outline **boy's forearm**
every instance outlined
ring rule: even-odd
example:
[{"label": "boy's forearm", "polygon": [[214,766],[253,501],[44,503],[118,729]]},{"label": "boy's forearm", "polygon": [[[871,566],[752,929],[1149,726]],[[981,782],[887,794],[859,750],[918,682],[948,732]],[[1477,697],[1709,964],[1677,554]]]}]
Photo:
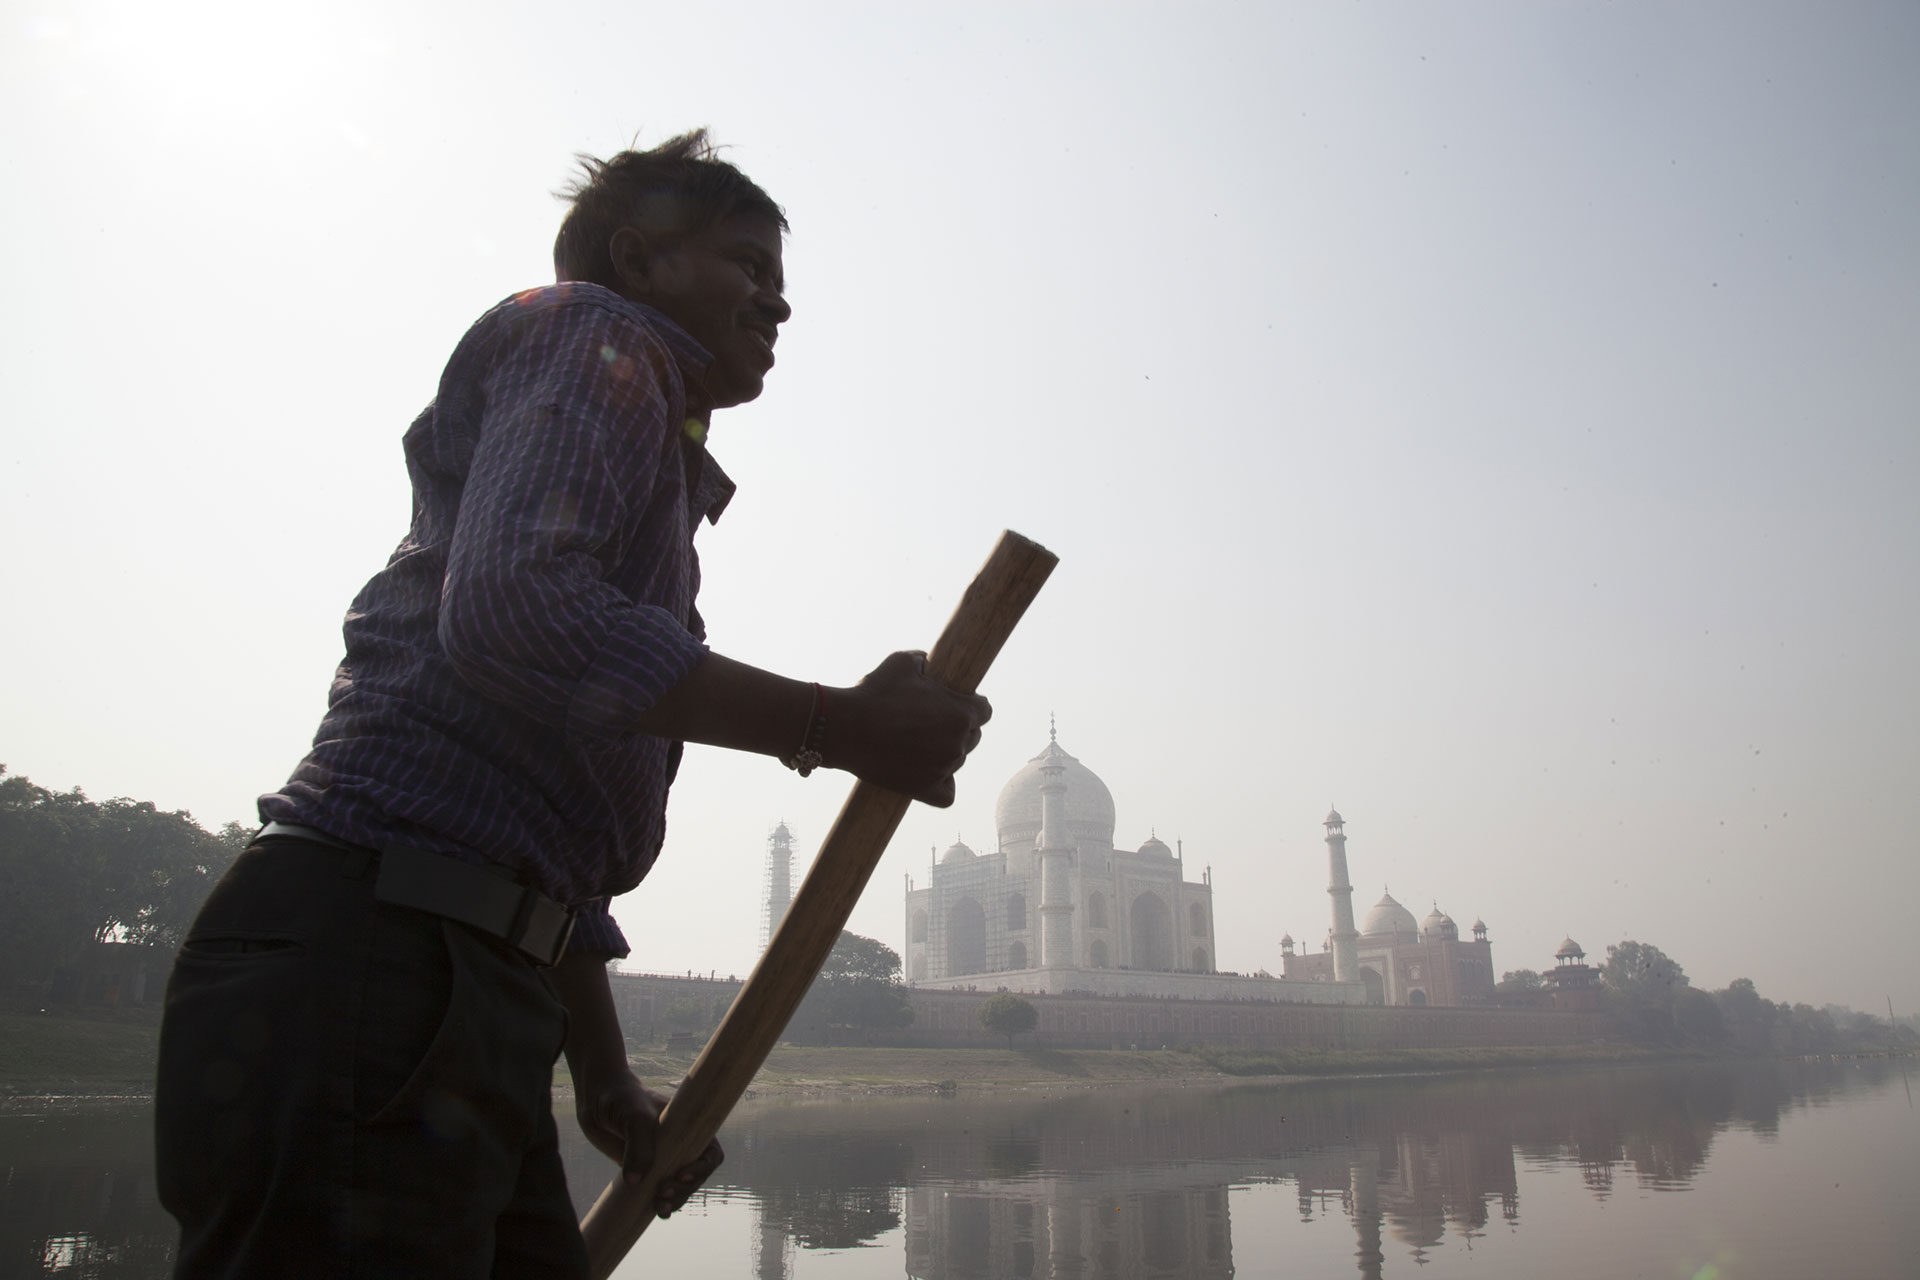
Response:
[{"label": "boy's forearm", "polygon": [[813,712],[815,693],[812,684],[784,677],[711,652],[635,721],[635,727],[646,734],[770,756],[787,756],[799,747]]},{"label": "boy's forearm", "polygon": [[710,653],[632,724],[638,732],[789,759],[806,743],[823,755],[825,765],[939,807],[953,803],[953,774],[977,741],[991,710],[984,697],[954,692],[925,675],[925,654],[903,651],[890,656],[853,687],[818,687]]},{"label": "boy's forearm", "polygon": [[547,973],[549,983],[569,1015],[564,1053],[577,1090],[590,1090],[623,1073],[631,1075],[623,1034],[607,977],[606,956],[569,953]]}]

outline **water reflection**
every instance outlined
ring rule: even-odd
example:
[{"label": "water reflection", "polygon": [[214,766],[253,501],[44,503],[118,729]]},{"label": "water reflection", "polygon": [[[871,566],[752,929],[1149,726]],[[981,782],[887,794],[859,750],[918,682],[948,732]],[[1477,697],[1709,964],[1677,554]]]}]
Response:
[{"label": "water reflection", "polygon": [[[1099,1090],[1062,1097],[994,1096],[941,1103],[885,1099],[749,1109],[734,1125],[734,1151],[715,1191],[743,1193],[760,1205],[762,1227],[805,1249],[851,1247],[904,1226],[905,1272],[916,1280],[974,1280],[985,1277],[1084,1277],[1088,1280],[1210,1280],[1235,1274],[1230,1192],[1236,1187],[1292,1183],[1301,1221],[1343,1218],[1352,1232],[1354,1269],[1362,1278],[1382,1276],[1389,1240],[1419,1263],[1451,1234],[1470,1249],[1494,1217],[1517,1230],[1522,1220],[1521,1171],[1529,1165],[1577,1168],[1590,1196],[1604,1202],[1621,1182],[1651,1191],[1684,1190],[1704,1166],[1716,1134],[1730,1128],[1775,1135],[1783,1115],[1847,1093],[1886,1086],[1896,1066],[1866,1065],[1734,1064],[1681,1068],[1445,1076],[1119,1094]],[[762,1247],[762,1277],[785,1276],[791,1258]]]},{"label": "water reflection", "polygon": [[147,1280],[168,1275],[175,1243],[175,1225],[156,1200],[152,1174],[150,1114],[144,1105],[91,1104],[80,1110],[0,1112],[0,1276],[52,1274],[102,1280]]},{"label": "water reflection", "polygon": [[[814,1273],[810,1257],[853,1248],[916,1280],[1034,1277],[1206,1280],[1273,1266],[1282,1228],[1287,1249],[1327,1247],[1324,1265],[1301,1272],[1376,1277],[1473,1246],[1492,1230],[1503,1248],[1535,1236],[1546,1249],[1580,1248],[1565,1233],[1594,1230],[1593,1214],[1614,1205],[1644,1214],[1647,1200],[1696,1186],[1718,1143],[1735,1142],[1756,1159],[1796,1112],[1843,1114],[1869,1096],[1906,1117],[1897,1063],[1704,1065],[1699,1067],[1457,1076],[971,1097],[750,1101],[727,1128],[729,1160],[695,1214],[706,1214],[706,1240],[735,1240],[737,1266],[699,1266],[702,1273],[782,1280]],[[155,1280],[167,1274],[175,1233],[153,1194],[148,1111],[138,1105],[36,1113],[14,1102],[0,1116],[0,1274]],[[1801,1120],[1792,1133],[1833,1130],[1841,1170],[1783,1193],[1808,1194],[1850,1175],[1849,1189],[1910,1181],[1920,1166],[1851,1167],[1851,1129]],[[583,1204],[602,1186],[609,1166],[578,1141],[566,1152]],[[641,1243],[651,1272],[700,1226],[674,1222]],[[1920,1247],[1908,1217],[1881,1212],[1889,1249]],[[1566,1194],[1591,1206],[1584,1223],[1567,1217]],[[1836,1257],[1858,1241],[1859,1224],[1849,1238],[1833,1227]],[[1789,1198],[1757,1213],[1799,1218]],[[1822,1231],[1821,1214],[1807,1213],[1805,1231]]]}]

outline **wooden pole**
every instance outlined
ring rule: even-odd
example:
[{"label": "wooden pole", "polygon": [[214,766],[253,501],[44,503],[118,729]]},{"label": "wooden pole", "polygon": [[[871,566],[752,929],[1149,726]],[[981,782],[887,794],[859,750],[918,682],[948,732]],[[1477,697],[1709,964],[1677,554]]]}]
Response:
[{"label": "wooden pole", "polygon": [[[630,1183],[617,1173],[581,1223],[595,1280],[606,1280],[651,1223],[660,1183],[705,1150],[762,1065],[836,943],[862,891],[911,802],[906,797],[863,781],[857,782],[763,956],[663,1113],[655,1161],[642,1180]],[[1058,561],[1044,548],[1010,531],[1004,533],[927,657],[927,673],[955,690],[972,693]]]}]

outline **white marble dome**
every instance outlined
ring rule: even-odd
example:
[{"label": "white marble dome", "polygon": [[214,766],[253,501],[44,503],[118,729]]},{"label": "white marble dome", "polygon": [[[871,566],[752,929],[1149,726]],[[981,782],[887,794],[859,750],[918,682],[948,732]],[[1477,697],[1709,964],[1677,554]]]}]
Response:
[{"label": "white marble dome", "polygon": [[973,861],[978,856],[971,848],[960,841],[956,840],[954,844],[947,849],[940,859],[941,865],[951,865]]},{"label": "white marble dome", "polygon": [[1378,936],[1400,934],[1417,934],[1419,930],[1418,924],[1411,912],[1392,898],[1390,894],[1385,894],[1381,900],[1368,912],[1361,926],[1362,936]]},{"label": "white marble dome", "polygon": [[1039,836],[1042,818],[1041,788],[1046,779],[1042,771],[1049,762],[1061,764],[1065,791],[1062,799],[1068,838],[1111,847],[1115,823],[1114,801],[1108,788],[1098,776],[1062,749],[1054,738],[1004,785],[996,805],[996,826],[1002,848],[1031,843]]}]

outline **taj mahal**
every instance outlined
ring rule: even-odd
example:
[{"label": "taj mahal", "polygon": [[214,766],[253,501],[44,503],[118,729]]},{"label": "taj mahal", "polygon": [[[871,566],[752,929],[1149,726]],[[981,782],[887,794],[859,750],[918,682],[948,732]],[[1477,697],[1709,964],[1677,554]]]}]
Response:
[{"label": "taj mahal", "polygon": [[[1052,730],[1047,745],[1004,784],[995,807],[996,846],[981,852],[957,842],[931,862],[924,885],[906,880],[904,978],[912,987],[1215,1000],[1244,999],[1309,1003],[1457,1006],[1490,1002],[1495,981],[1486,925],[1476,920],[1469,941],[1438,907],[1422,922],[1388,894],[1356,925],[1347,870],[1344,821],[1336,811],[1325,819],[1332,920],[1321,953],[1296,952],[1293,938],[1282,937],[1282,975],[1218,973],[1211,870],[1189,880],[1183,851],[1151,835],[1137,848],[1115,847],[1115,802],[1105,782],[1060,745]],[[775,834],[784,856],[784,826]]]}]

